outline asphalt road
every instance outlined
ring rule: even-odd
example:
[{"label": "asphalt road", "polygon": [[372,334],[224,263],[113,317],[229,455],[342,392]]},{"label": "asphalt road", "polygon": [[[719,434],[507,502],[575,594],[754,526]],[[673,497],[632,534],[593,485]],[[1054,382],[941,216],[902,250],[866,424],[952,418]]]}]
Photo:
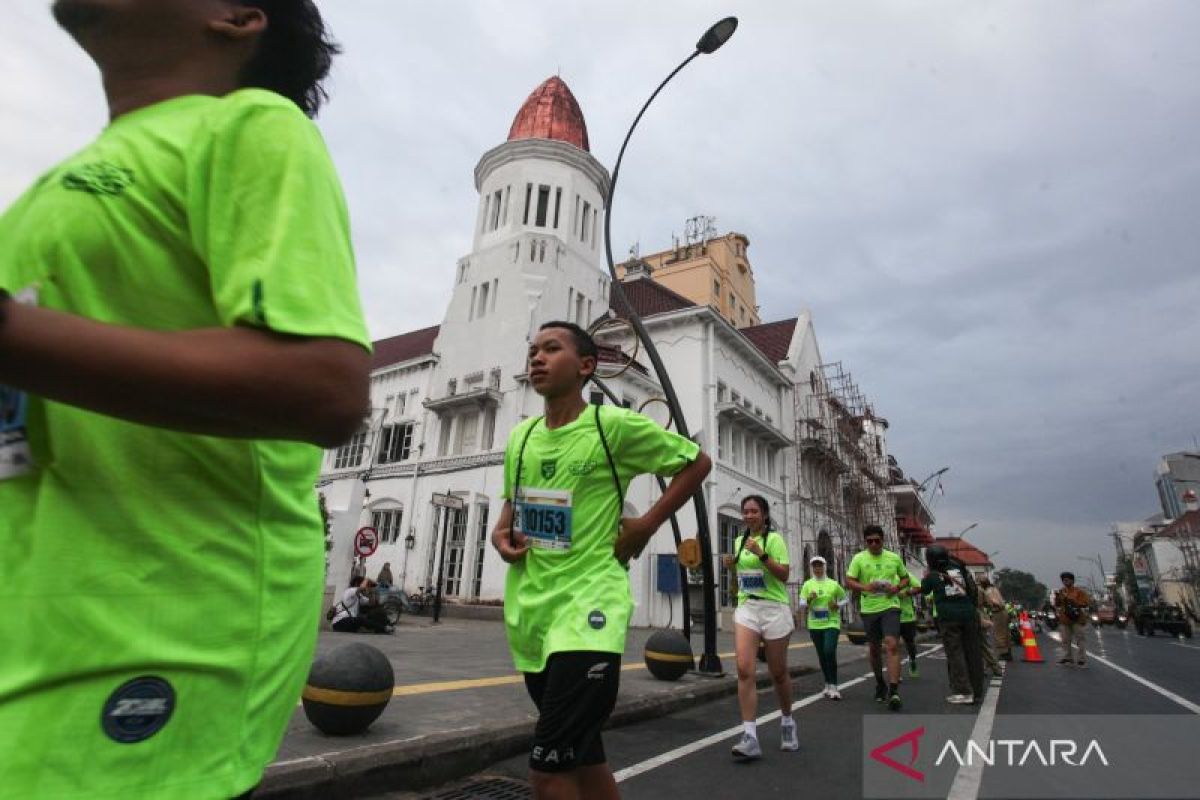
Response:
[{"label": "asphalt road", "polygon": [[[820,675],[803,676],[794,683],[801,749],[792,753],[779,752],[779,718],[772,692],[759,694],[759,737],[764,749],[764,759],[750,764],[734,763],[728,750],[741,732],[735,700],[731,698],[605,733],[605,746],[625,799],[753,797],[757,800],[787,797],[853,798],[862,796],[863,715],[916,714],[965,715],[978,723],[981,707],[988,725],[992,715],[1200,714],[1200,644],[1159,636],[1145,639],[1129,629],[1106,628],[1088,631],[1089,668],[1059,666],[1057,643],[1045,635],[1039,637],[1045,663],[1023,664],[1019,649],[1001,681],[994,681],[988,691],[992,702],[974,706],[953,706],[944,702],[948,689],[944,658],[938,645],[922,645],[921,677],[904,680],[904,710],[891,713],[873,701],[874,678],[866,678],[866,664],[841,671],[843,702],[822,700]],[[387,798],[521,798],[526,767],[524,757],[499,763],[468,780],[417,794],[395,792]],[[993,796],[985,767],[975,781],[957,787],[956,799]],[[1196,772],[1196,797],[1200,797],[1200,763],[1180,763],[1179,769]]]}]

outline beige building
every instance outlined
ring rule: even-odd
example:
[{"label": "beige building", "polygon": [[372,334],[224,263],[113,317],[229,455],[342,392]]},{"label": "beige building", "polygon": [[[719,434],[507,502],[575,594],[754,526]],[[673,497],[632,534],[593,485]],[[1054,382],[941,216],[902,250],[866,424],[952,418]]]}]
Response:
[{"label": "beige building", "polygon": [[[712,307],[737,329],[761,324],[756,298],[754,276],[747,254],[749,240],[744,234],[732,232],[721,236],[688,236],[686,241],[669,250],[635,258],[616,266],[618,277],[624,279],[627,273],[632,276],[642,273],[698,305]],[[690,220],[689,231],[695,226],[695,220]]]}]

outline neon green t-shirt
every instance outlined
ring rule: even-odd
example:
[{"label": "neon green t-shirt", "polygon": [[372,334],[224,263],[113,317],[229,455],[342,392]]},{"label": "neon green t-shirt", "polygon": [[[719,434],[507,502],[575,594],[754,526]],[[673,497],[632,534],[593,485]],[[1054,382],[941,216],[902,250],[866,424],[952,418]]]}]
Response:
[{"label": "neon green t-shirt", "polygon": [[[790,600],[785,583],[774,576],[756,555],[741,546],[744,535],[735,538],[733,545],[735,554],[741,550],[736,566],[736,570],[739,589],[737,599],[739,606],[751,598],[774,601],[790,606]],[[766,535],[766,543],[764,549],[770,560],[783,565],[789,565],[789,555],[783,536],[777,531],[771,530]]]},{"label": "neon green t-shirt", "polygon": [[[829,629],[840,629],[840,615],[836,605],[846,597],[846,591],[838,582],[826,576],[820,579],[810,578],[801,586],[799,595],[801,604],[807,606],[807,626],[810,630]],[[810,597],[815,594],[815,598]]]},{"label": "neon green t-shirt", "polygon": [[900,599],[901,622],[915,622],[916,618],[914,604],[914,597],[911,592],[920,588],[921,584],[921,579],[916,576],[910,571],[906,570],[910,582],[908,587],[901,592]]},{"label": "neon green t-shirt", "polygon": [[[626,633],[633,606],[628,573],[613,553],[621,512],[616,486],[596,425],[596,408],[625,494],[633,477],[648,473],[673,476],[696,458],[700,448],[692,441],[668,431],[643,414],[607,405],[587,407],[574,421],[550,431],[540,416],[522,422],[510,433],[505,456],[505,497],[514,503],[514,523],[534,544],[520,562],[510,565],[506,579],[504,613],[509,645],[517,671],[539,673],[552,653],[572,651],[624,652]],[[521,462],[520,497],[513,496],[522,441],[526,441]]]},{"label": "neon green t-shirt", "polygon": [[896,585],[908,575],[904,562],[897,553],[884,549],[877,558],[865,549],[854,556],[846,573],[850,577],[868,586],[879,582],[881,591],[861,591],[860,604],[860,613],[878,613],[893,608],[900,608],[899,594],[890,596],[882,589],[885,584]]},{"label": "neon green t-shirt", "polygon": [[[323,533],[314,486],[323,451],[305,443],[215,438],[145,426],[29,396],[23,425],[32,449],[34,468],[0,483],[0,744],[0,793],[17,797],[164,798],[235,796],[253,787],[275,755],[310,668],[323,589]],[[35,286],[39,305],[103,322],[163,331],[248,325],[303,336],[336,337],[370,347],[359,304],[347,217],[339,182],[318,129],[290,101],[263,90],[241,90],[225,97],[185,96],[133,111],[112,122],[93,143],[48,172],[0,218],[0,286],[15,292]]]}]

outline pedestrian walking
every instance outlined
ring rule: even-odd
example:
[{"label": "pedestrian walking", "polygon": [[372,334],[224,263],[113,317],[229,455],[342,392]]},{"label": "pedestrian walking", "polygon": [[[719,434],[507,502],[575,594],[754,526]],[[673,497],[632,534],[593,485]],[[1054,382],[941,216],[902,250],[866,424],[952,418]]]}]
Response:
[{"label": "pedestrian walking", "polygon": [[[712,463],[694,442],[664,429],[644,415],[617,406],[589,406],[581,392],[598,364],[598,349],[590,335],[575,324],[556,321],[542,325],[528,348],[529,385],[544,399],[544,414],[521,422],[510,434],[505,453],[503,506],[490,540],[508,566],[503,613],[512,657],[539,712],[529,762],[534,798],[619,796],[599,733],[615,705],[627,629],[633,606],[626,564],[640,553],[660,526],[698,490]],[[674,477],[665,492],[642,517],[622,518],[625,492],[633,477],[646,473]]]},{"label": "pedestrian walking", "polygon": [[1086,591],[1074,585],[1075,575],[1067,570],[1059,574],[1063,586],[1055,594],[1055,607],[1061,627],[1061,638],[1062,656],[1059,660],[1060,665],[1086,667],[1086,654],[1085,637],[1091,600]]},{"label": "pedestrian walking", "polygon": [[969,570],[959,562],[951,559],[945,547],[936,545],[926,549],[928,571],[922,582],[922,591],[933,596],[946,657],[951,693],[946,699],[951,704],[971,704],[982,698],[983,688],[982,654],[979,643],[979,624],[976,604],[977,588]]},{"label": "pedestrian walking", "polygon": [[756,729],[757,707],[756,659],[762,645],[781,715],[781,750],[794,751],[798,749],[797,727],[791,714],[792,700],[790,677],[787,668],[787,646],[795,626],[786,583],[790,573],[790,561],[784,537],[773,527],[767,500],[759,495],[749,495],[742,500],[741,507],[745,531],[734,542],[735,554],[722,557],[726,568],[736,571],[738,584],[737,607],[734,617],[738,699],[744,733],[732,750],[734,758],[743,761],[759,759],[762,754]]},{"label": "pedestrian walking", "polygon": [[848,596],[843,586],[826,575],[826,560],[820,556],[815,556],[810,559],[811,576],[801,587],[799,593],[799,604],[802,612],[806,611],[806,626],[818,658],[825,682],[824,697],[834,700],[842,700],[838,687],[837,668],[837,646],[841,632],[841,617],[840,610],[848,604]]},{"label": "pedestrian walking", "polygon": [[[110,120],[94,140],[45,173],[0,218],[0,383],[23,396],[0,444],[0,589],[6,611],[0,625],[0,793],[13,797],[234,797],[254,787],[275,754],[311,666],[323,593],[322,523],[314,487],[323,451],[350,438],[368,410],[370,343],[360,308],[347,212],[340,183],[319,130],[311,120],[325,97],[322,84],[337,49],[311,0],[120,0],[56,0],[53,17],[98,66]],[[70,593],[45,593],[45,575],[70,573]]]},{"label": "pedestrian walking", "polygon": [[[899,693],[900,671],[900,658],[898,646],[900,631],[900,604],[899,595],[909,582],[908,573],[901,556],[883,548],[883,530],[879,525],[871,524],[864,528],[865,549],[854,556],[846,574],[848,588],[860,592],[860,611],[869,647],[869,658],[876,680],[875,702],[886,702],[891,710],[899,710],[903,704]],[[886,650],[887,679],[885,684],[882,650]]]}]

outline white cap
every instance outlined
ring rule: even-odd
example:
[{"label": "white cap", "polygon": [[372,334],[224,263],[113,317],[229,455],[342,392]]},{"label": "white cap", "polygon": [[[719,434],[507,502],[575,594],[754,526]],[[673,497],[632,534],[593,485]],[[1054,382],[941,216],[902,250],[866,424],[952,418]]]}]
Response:
[{"label": "white cap", "polygon": [[824,565],[826,564],[826,560],[822,556],[818,555],[810,558],[810,564],[819,562]]}]

